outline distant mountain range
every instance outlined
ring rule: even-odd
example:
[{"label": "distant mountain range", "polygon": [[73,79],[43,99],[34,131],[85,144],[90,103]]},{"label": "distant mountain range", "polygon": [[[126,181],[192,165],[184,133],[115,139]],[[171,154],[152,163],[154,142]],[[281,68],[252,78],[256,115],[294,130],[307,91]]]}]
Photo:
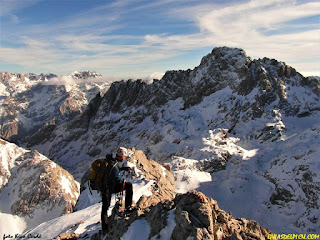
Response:
[{"label": "distant mountain range", "polygon": [[43,74],[39,75],[31,74],[18,74],[0,73],[0,90],[1,112],[0,117],[1,121],[0,132],[0,136],[11,141],[19,141],[24,137],[33,134],[43,127],[50,126],[70,120],[75,116],[83,111],[91,99],[108,87],[111,84],[107,82],[96,82],[92,81],[75,83],[70,81],[70,79],[93,79],[103,77],[95,72],[88,72],[74,72],[67,77],[59,77],[54,74]]},{"label": "distant mountain range", "polygon": [[[110,83],[83,81],[68,85],[54,85],[42,84],[46,78],[1,74],[0,96],[1,102],[0,116],[1,122],[1,138],[17,142],[20,146],[40,152],[70,172],[76,180],[80,180],[89,167],[92,159],[103,156],[120,146],[131,147],[142,150],[150,158],[170,165],[176,184],[176,192],[182,193],[195,189],[218,201],[220,207],[238,217],[244,217],[258,221],[261,225],[279,233],[313,233],[319,229],[319,213],[320,179],[319,175],[320,109],[320,77],[304,77],[292,67],[274,59],[251,59],[242,49],[222,47],[213,49],[194,70],[178,71],[168,71],[161,80],[148,84],[141,80],[132,80]],[[71,74],[72,79],[100,75],[87,72]]]}]

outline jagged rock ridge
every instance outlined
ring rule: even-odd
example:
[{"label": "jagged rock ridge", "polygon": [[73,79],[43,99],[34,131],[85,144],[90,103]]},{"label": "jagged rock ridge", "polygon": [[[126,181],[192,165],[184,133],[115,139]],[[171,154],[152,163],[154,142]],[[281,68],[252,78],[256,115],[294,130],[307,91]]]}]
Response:
[{"label": "jagged rock ridge", "polygon": [[[176,196],[174,200],[159,203],[148,208],[143,208],[134,212],[128,217],[124,218],[119,216],[117,209],[114,209],[111,216],[109,217],[111,228],[106,237],[109,239],[128,239],[136,234],[140,231],[145,231],[146,239],[155,239],[159,238],[164,239],[164,233],[167,239],[197,239],[201,240],[210,239],[240,239],[268,239],[268,235],[271,234],[270,230],[262,227],[256,222],[242,218],[238,219],[233,218],[231,214],[224,211],[219,208],[217,202],[212,199],[207,197],[200,192],[193,191],[188,193]],[[137,221],[144,221],[146,229],[130,230],[134,232],[128,235],[131,227]],[[90,239],[100,239],[98,233]]]}]

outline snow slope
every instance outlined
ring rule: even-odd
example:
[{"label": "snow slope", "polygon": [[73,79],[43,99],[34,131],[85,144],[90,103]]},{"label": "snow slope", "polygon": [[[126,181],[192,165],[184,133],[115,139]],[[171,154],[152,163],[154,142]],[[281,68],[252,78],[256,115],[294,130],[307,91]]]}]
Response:
[{"label": "snow slope", "polygon": [[0,232],[1,236],[6,233],[22,233],[23,230],[34,227],[45,221],[55,218],[64,214],[70,213],[75,205],[79,195],[79,185],[70,174],[55,163],[50,160],[36,151],[29,151],[0,139],[0,169],[1,173],[0,184]]},{"label": "snow slope", "polygon": [[[304,148],[301,144],[312,144],[316,146],[319,142],[319,128],[314,127],[302,134],[293,136],[287,141],[278,142],[279,148],[290,147],[289,156],[282,158],[280,149],[273,153],[275,161],[267,160],[269,149],[259,149],[247,150],[235,144],[236,139],[226,136],[222,129],[210,135],[207,139],[202,139],[208,147],[212,147],[214,156],[237,152],[226,163],[226,170],[211,173],[198,170],[204,165],[199,165],[199,161],[175,156],[170,163],[172,173],[174,174],[177,193],[183,193],[192,189],[196,189],[217,200],[221,208],[232,213],[235,218],[245,217],[261,222],[262,226],[274,229],[276,233],[303,233],[304,229],[301,225],[307,226],[311,229],[318,229],[317,223],[312,223],[313,219],[319,217],[319,212],[317,207],[307,209],[301,202],[307,201],[307,197],[302,200],[297,199],[308,193],[301,193],[298,186],[306,173],[304,168],[307,168],[308,182],[312,177],[314,192],[319,185],[319,179],[316,174],[319,169],[319,150],[308,153],[303,152]],[[85,201],[87,205],[76,212],[45,223],[32,230],[30,233],[35,234],[39,233],[48,238],[56,237],[65,232],[80,234],[85,239],[89,239],[100,230],[100,218],[101,204],[84,200],[95,197],[96,201],[100,200],[99,195],[89,195],[87,188],[81,195],[86,198],[79,201]],[[123,239],[147,239],[151,229],[145,218],[134,222],[123,236]],[[270,203],[270,197],[275,190],[274,181],[279,189],[291,187],[295,189],[292,196],[293,200],[286,202],[278,198],[280,205]],[[172,211],[167,221],[171,223],[159,233],[160,239],[168,239],[167,236],[171,236],[175,223],[175,218]],[[134,184],[134,200],[138,199],[145,192],[144,183],[139,179]],[[280,173],[287,170],[290,174],[286,175]],[[287,179],[278,179],[282,176],[287,176]],[[298,161],[300,167],[294,164]],[[272,171],[272,168],[277,168],[277,171]],[[272,172],[272,176],[265,177]],[[305,160],[300,161],[299,156]],[[311,163],[311,167],[305,167]],[[296,182],[296,186],[291,185]]]}]

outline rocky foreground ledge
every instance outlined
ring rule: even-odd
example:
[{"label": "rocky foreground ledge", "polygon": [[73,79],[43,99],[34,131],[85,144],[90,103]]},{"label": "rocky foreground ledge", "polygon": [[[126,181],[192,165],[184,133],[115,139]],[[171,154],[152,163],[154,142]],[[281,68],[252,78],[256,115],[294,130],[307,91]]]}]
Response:
[{"label": "rocky foreground ledge", "polygon": [[[195,239],[199,240],[214,239],[220,240],[225,239],[241,239],[245,240],[256,239],[268,239],[268,235],[271,234],[271,230],[261,227],[258,223],[254,221],[241,218],[236,219],[231,214],[224,211],[219,208],[217,202],[211,198],[207,197],[202,192],[192,191],[185,194],[178,195],[171,201],[160,202],[156,205],[134,211],[128,216],[122,216],[118,209],[114,208],[112,214],[109,218],[111,228],[108,234],[104,239],[121,239],[128,230],[130,226],[134,221],[141,220],[146,220],[150,227],[148,239],[157,239],[162,238],[160,234],[167,234],[172,231],[169,239]],[[92,240],[101,239],[101,232],[92,236]],[[143,200],[137,203],[137,207],[144,206]]]}]

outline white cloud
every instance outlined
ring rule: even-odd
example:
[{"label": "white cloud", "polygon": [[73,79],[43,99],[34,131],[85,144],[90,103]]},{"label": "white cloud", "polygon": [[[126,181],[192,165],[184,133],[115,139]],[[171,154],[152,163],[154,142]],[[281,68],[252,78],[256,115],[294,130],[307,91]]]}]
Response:
[{"label": "white cloud", "polygon": [[47,81],[48,82],[44,82],[41,84],[48,85],[71,85],[83,83],[83,82],[88,83],[90,82],[95,83],[111,83],[116,81],[120,81],[121,79],[117,77],[100,77],[92,78],[80,79],[76,79],[71,76],[60,76],[58,77],[52,78]]},{"label": "white cloud", "polygon": [[[265,57],[276,58],[281,61],[296,62],[299,60],[304,61],[308,59],[316,65],[319,66],[320,44],[319,28],[314,24],[296,24],[290,23],[290,21],[308,17],[317,16],[320,11],[320,2],[313,2],[298,4],[292,0],[278,0],[266,1],[252,0],[247,2],[238,3],[230,5],[204,4],[189,8],[184,8],[173,11],[182,18],[186,19],[191,18],[197,23],[201,32],[198,34],[180,36],[180,41],[172,42],[171,39],[178,40],[177,36],[171,36],[167,37],[159,36],[154,36],[147,38],[155,44],[167,43],[175,46],[179,46],[193,41],[201,46],[231,46],[243,48],[251,57]],[[318,75],[320,74],[318,67]]]},{"label": "white cloud", "polygon": [[196,33],[196,34],[174,35],[172,35],[168,36],[163,34],[161,35],[146,35],[144,44],[150,47],[154,47],[154,49],[172,51],[179,51],[199,49],[203,47],[212,46],[212,44],[208,35],[203,33]]},{"label": "white cloud", "polygon": [[[196,2],[166,0],[132,6],[130,0],[110,3],[67,17],[52,25],[35,25],[26,27],[16,37],[21,45],[17,47],[4,47],[0,49],[0,55],[5,57],[3,62],[29,67],[47,69],[52,72],[56,71],[68,73],[78,69],[90,69],[109,75],[125,77],[123,73],[132,69],[140,78],[146,75],[146,69],[150,72],[163,70],[157,70],[156,65],[161,62],[183,54],[191,50],[200,50],[206,47],[227,46],[243,48],[250,57],[268,57],[294,64],[300,64],[301,68],[307,67],[305,62],[309,62],[311,66],[319,66],[320,44],[319,29],[317,24],[309,24],[305,23],[293,24],[290,21],[317,15],[320,11],[320,2],[313,2],[298,4],[293,0],[280,0],[260,1],[256,0],[217,4]],[[156,12],[171,19],[169,22],[178,19],[194,28],[191,33],[185,33],[181,30],[179,34],[164,32],[159,34],[146,32],[130,33],[125,31],[126,27],[132,23],[125,21],[123,16],[133,14],[139,15],[139,11],[147,12],[157,7]],[[14,12],[13,6],[20,1],[3,0],[7,5],[10,13]],[[309,69],[305,72],[318,72],[320,76],[320,70]],[[38,0],[28,0],[28,5],[36,3]],[[164,7],[173,5],[177,6],[163,11]],[[125,75],[132,76],[132,72]],[[117,29],[117,34],[112,33]]]},{"label": "white cloud", "polygon": [[[236,45],[246,45],[258,43],[266,43],[273,39],[275,44],[285,40],[288,41],[286,37],[290,36],[291,41],[295,40],[296,36],[301,34],[301,32],[288,34],[285,33],[292,27],[288,23],[288,21],[311,16],[317,15],[320,9],[320,3],[307,3],[299,5],[295,5],[292,1],[284,0],[280,1],[268,1],[264,2],[253,0],[252,1],[209,11],[203,16],[196,16],[198,20],[201,29],[209,32],[214,40],[220,44],[231,41]],[[281,30],[282,34],[274,34],[268,35],[267,32],[276,30]],[[311,38],[305,38],[306,42]]]},{"label": "white cloud", "polygon": [[154,72],[152,73],[147,77],[144,79],[146,83],[152,83],[154,79],[161,80],[165,73],[155,72]]},{"label": "white cloud", "polygon": [[198,49],[202,47],[215,46],[231,46],[243,48],[252,56],[278,58],[279,60],[294,61],[298,59],[313,58],[319,56],[319,30],[315,28],[315,24],[302,24],[296,25],[288,22],[297,19],[314,16],[318,14],[320,10],[320,2],[315,2],[305,3],[297,5],[295,1],[289,0],[280,0],[264,1],[252,0],[247,2],[235,3],[230,5],[204,4],[172,11],[172,13],[183,19],[188,20],[193,19],[199,28],[199,33],[180,35],[173,35],[157,34],[145,36],[145,44],[151,46],[156,46],[160,49],[164,49],[168,50],[173,49],[181,51],[185,50]]},{"label": "white cloud", "polygon": [[154,72],[150,74],[147,78],[148,79],[156,79],[160,80],[164,75],[166,73]]}]

